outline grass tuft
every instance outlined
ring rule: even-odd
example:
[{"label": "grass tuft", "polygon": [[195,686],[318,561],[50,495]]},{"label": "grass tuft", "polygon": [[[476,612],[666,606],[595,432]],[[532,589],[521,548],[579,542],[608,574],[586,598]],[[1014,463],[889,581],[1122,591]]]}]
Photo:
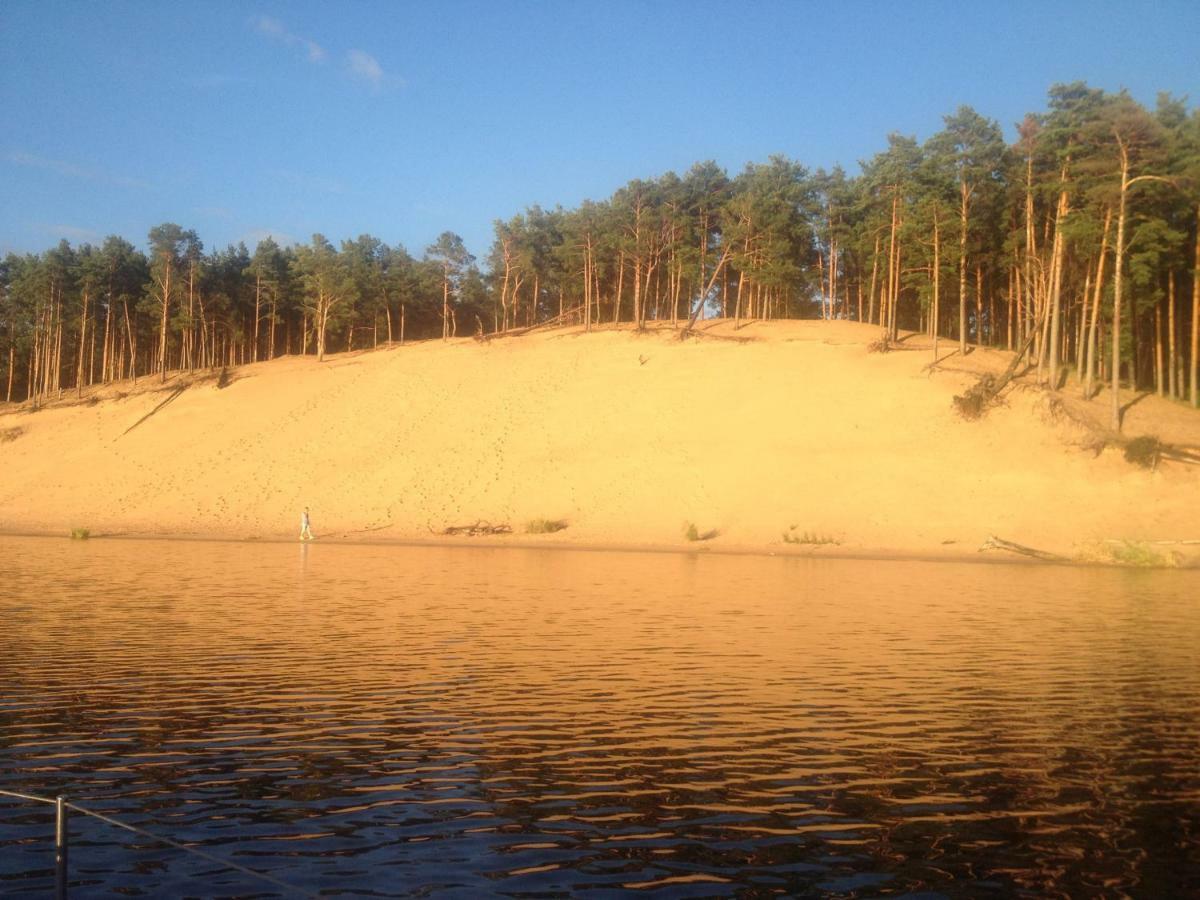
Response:
[{"label": "grass tuft", "polygon": [[784,543],[789,544],[814,546],[831,545],[838,545],[842,542],[829,534],[815,531],[811,532],[807,530],[800,532],[796,531],[797,526],[792,525],[787,531],[782,533],[782,539]]},{"label": "grass tuft", "polygon": [[1153,548],[1144,542],[1126,541],[1107,545],[1108,554],[1113,562],[1123,565],[1137,567],[1171,567],[1176,564],[1171,557]]},{"label": "grass tuft", "polygon": [[565,520],[552,520],[543,518],[531,519],[526,525],[525,532],[531,534],[546,534],[558,532],[567,528],[569,523]]},{"label": "grass tuft", "polygon": [[688,522],[684,531],[684,539],[690,542],[701,542],[711,540],[719,536],[720,532],[716,529],[711,529],[707,531],[701,532],[694,523]]}]

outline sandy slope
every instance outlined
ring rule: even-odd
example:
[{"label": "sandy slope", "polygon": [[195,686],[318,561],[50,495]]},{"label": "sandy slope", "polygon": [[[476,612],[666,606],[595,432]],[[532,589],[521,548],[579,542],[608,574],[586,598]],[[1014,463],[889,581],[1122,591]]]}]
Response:
[{"label": "sandy slope", "polygon": [[[840,551],[923,553],[973,552],[989,534],[1068,553],[1103,538],[1200,539],[1200,472],[1169,463],[1153,473],[1131,467],[1113,450],[1097,456],[1071,445],[1072,430],[1049,422],[1041,392],[1022,389],[980,423],[962,422],[949,402],[980,368],[1000,368],[1007,355],[989,350],[951,358],[934,376],[924,371],[929,352],[866,353],[878,330],[850,323],[782,322],[746,326],[734,342],[731,323],[707,323],[710,337],[680,343],[666,333],[557,331],[491,341],[428,342],[316,361],[295,358],[240,368],[223,389],[210,377],[109,387],[84,403],[65,402],[32,414],[14,409],[0,415],[0,462],[0,530],[62,532],[79,525],[98,533],[163,533],[255,537],[294,537],[299,511],[308,504],[318,536],[399,539],[429,538],[430,530],[481,519],[511,523],[518,533],[532,517],[565,518],[571,527],[544,540],[554,543],[685,545],[686,522],[720,534],[705,546],[786,549],[780,534],[791,528],[838,539]],[[1151,396],[1130,408],[1127,429],[1154,431],[1167,439],[1200,445],[1200,414]],[[1103,420],[1105,397],[1075,409]]]}]

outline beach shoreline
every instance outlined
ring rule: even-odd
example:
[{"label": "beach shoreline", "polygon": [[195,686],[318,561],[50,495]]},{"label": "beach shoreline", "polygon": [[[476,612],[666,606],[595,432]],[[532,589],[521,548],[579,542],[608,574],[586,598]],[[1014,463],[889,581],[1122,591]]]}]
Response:
[{"label": "beach shoreline", "polygon": [[[1071,385],[1054,395],[1022,378],[981,421],[966,422],[953,411],[952,397],[1011,359],[1005,351],[975,348],[964,358],[944,348],[936,366],[926,337],[908,333],[890,354],[869,352],[879,329],[858,323],[809,321],[735,323],[719,320],[702,323],[704,338],[681,342],[673,329],[564,328],[508,338],[422,342],[315,358],[289,357],[227,370],[104,386],[41,408],[0,408],[0,534],[68,535],[78,528],[100,537],[288,542],[306,505],[321,543],[744,554],[815,558],[1025,562],[1016,554],[980,548],[993,536],[1082,564],[1104,559],[1105,546],[1126,544],[1167,565],[1195,565],[1191,541],[1200,538],[1200,474],[1195,466],[1165,462],[1152,472],[1128,463],[1117,446],[1096,450],[1089,417],[1102,422],[1107,398],[1079,401]],[[1159,397],[1130,394],[1125,435],[1152,434],[1172,443],[1200,446],[1200,413]],[[481,521],[512,528],[505,536],[449,537],[443,531]],[[535,519],[562,523],[563,530],[544,536],[525,533]]]},{"label": "beach shoreline", "polygon": [[[671,555],[759,557],[804,560],[828,560],[874,562],[957,563],[976,565],[1061,566],[1093,568],[1129,568],[1116,562],[1081,558],[1039,559],[987,549],[947,548],[908,551],[883,548],[798,547],[786,545],[744,545],[707,542],[685,543],[603,543],[580,540],[548,540],[524,535],[464,537],[434,535],[427,538],[376,538],[342,535],[325,536],[309,541],[278,535],[236,537],[212,533],[156,532],[91,533],[85,541],[157,542],[279,546],[284,545],[374,548],[435,549],[465,549]],[[0,539],[74,540],[69,534],[46,531],[0,531]],[[1158,568],[1185,569],[1200,568],[1199,552],[1194,558],[1187,558],[1178,564]]]}]

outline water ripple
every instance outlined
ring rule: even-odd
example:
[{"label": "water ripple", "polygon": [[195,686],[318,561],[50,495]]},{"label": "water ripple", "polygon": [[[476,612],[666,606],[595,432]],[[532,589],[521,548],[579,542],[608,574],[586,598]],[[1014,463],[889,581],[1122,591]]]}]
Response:
[{"label": "water ripple", "polygon": [[[0,788],[69,796],[77,802],[314,891],[345,895],[648,895],[1181,896],[1200,893],[1200,577],[1193,573],[435,548],[50,541],[4,538],[0,549]],[[85,894],[270,896],[238,874],[76,817],[71,869]],[[52,885],[52,823],[44,810],[0,799],[0,894],[38,896]]]}]

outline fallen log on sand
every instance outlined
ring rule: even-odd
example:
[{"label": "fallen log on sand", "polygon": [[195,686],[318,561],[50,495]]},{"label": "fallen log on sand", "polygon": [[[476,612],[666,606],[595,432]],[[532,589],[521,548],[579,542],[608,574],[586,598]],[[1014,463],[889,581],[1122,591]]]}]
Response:
[{"label": "fallen log on sand", "polygon": [[1071,561],[1066,557],[1026,546],[991,535],[979,549],[979,552],[996,549],[1014,553],[1032,558],[1050,562],[1066,562]]}]

